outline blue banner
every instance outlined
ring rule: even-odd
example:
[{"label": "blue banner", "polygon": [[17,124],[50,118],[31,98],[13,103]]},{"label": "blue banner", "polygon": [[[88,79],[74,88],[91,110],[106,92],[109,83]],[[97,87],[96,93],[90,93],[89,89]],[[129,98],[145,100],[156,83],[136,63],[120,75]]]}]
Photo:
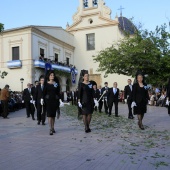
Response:
[{"label": "blue banner", "polygon": [[71,74],[72,84],[76,84],[76,73],[74,68],[71,68]]}]

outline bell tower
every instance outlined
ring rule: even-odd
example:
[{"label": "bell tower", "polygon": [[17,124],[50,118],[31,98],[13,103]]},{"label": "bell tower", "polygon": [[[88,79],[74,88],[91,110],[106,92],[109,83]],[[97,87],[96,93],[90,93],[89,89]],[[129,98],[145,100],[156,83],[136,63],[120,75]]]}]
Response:
[{"label": "bell tower", "polygon": [[110,19],[111,19],[111,9],[106,6],[105,7],[105,3],[104,0],[79,0],[79,6],[76,13],[73,16],[73,23],[75,23],[81,19],[81,16],[89,15],[93,13],[97,13],[101,15],[100,16]]}]

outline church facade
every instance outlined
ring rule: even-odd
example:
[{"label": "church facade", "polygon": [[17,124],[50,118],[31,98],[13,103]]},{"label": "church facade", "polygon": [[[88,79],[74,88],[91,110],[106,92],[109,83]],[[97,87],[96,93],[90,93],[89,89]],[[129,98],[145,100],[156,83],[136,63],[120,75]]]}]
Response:
[{"label": "church facade", "polygon": [[[56,74],[60,82],[63,91],[69,90],[71,88],[75,89],[77,86],[80,71],[83,69],[88,70],[90,75],[90,79],[96,81],[98,85],[103,85],[107,81],[111,87],[116,80],[120,89],[123,89],[129,77],[115,74],[110,75],[106,78],[104,77],[104,73],[100,73],[96,71],[98,67],[98,63],[94,63],[92,56],[98,54],[98,52],[110,46],[124,37],[123,31],[129,27],[127,26],[128,20],[124,17],[115,17],[115,19],[111,19],[111,9],[105,5],[104,0],[79,0],[79,6],[77,11],[73,16],[73,21],[72,25],[67,24],[66,31],[60,27],[40,26],[29,26],[7,30],[4,31],[0,36],[0,63],[1,71],[5,71],[9,73],[3,80],[2,78],[0,84],[1,88],[8,82],[10,85],[12,90],[19,91],[21,90],[21,84],[20,79],[24,77],[24,86],[25,88],[27,83],[31,83],[38,79],[40,75],[44,74],[45,64],[49,62],[54,70],[56,70]],[[76,78],[76,84],[72,81],[71,71],[73,67]]]}]

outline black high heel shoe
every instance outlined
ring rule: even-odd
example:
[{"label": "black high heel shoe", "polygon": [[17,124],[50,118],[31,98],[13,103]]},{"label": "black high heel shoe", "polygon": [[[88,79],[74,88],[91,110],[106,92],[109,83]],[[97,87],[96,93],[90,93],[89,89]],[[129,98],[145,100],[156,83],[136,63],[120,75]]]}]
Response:
[{"label": "black high heel shoe", "polygon": [[53,135],[53,131],[54,130],[50,129],[50,133],[48,134]]},{"label": "black high heel shoe", "polygon": [[56,133],[55,129],[52,129],[52,132],[55,133]]},{"label": "black high heel shoe", "polygon": [[91,132],[91,129],[89,127],[88,132]]}]

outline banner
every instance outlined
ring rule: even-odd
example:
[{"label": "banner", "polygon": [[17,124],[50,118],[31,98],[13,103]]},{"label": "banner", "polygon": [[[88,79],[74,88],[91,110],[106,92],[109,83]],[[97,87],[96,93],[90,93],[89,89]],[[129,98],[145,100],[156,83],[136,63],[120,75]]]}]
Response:
[{"label": "banner", "polygon": [[72,84],[76,84],[76,73],[74,68],[71,68],[71,74]]}]

